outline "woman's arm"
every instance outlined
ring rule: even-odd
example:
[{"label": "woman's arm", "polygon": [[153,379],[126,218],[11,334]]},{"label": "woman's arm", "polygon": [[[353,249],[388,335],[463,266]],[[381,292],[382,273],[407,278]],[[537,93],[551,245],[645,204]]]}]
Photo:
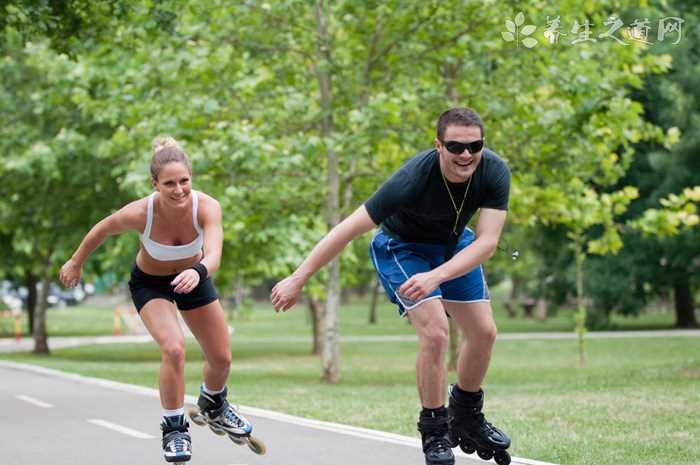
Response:
[{"label": "woman's arm", "polygon": [[131,203],[105,218],[92,227],[83,239],[81,243],[70,259],[61,267],[59,274],[59,279],[65,287],[73,287],[79,283],[80,279],[82,265],[92,252],[100,246],[108,236],[116,235],[129,230],[139,230],[143,227],[144,221],[144,216],[143,199],[131,202]]},{"label": "woman's arm", "polygon": [[207,269],[209,275],[213,275],[219,268],[222,254],[223,235],[222,218],[222,211],[219,202],[215,199],[209,196],[202,196],[200,199],[200,208],[198,214],[202,226],[204,237],[204,252],[201,262]]}]

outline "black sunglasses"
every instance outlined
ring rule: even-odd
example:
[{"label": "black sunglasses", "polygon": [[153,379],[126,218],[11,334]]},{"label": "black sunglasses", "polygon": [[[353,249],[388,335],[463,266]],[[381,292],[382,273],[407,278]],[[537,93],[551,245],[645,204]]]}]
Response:
[{"label": "black sunglasses", "polygon": [[450,152],[454,154],[462,154],[465,149],[471,154],[477,153],[483,148],[484,144],[483,139],[479,139],[471,142],[465,143],[451,140],[449,141],[444,141],[443,143],[446,149]]}]

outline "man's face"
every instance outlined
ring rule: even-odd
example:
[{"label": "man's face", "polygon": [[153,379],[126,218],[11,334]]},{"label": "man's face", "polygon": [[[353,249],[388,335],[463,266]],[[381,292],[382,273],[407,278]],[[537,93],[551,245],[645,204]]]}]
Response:
[{"label": "man's face", "polygon": [[461,149],[460,144],[453,144],[456,142],[466,144],[482,140],[481,129],[477,126],[450,125],[446,127],[443,141],[436,139],[435,144],[440,156],[440,165],[443,173],[447,180],[451,182],[465,182],[475,171],[480,161],[483,150],[483,145],[479,150],[474,153],[470,153],[466,148],[460,153],[454,153],[446,148],[449,147],[453,149],[455,145]]}]

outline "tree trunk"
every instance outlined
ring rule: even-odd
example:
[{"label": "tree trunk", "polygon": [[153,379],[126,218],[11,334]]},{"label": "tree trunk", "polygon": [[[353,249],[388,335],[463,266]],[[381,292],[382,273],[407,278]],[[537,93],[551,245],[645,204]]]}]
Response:
[{"label": "tree trunk", "polygon": [[508,300],[504,304],[509,318],[517,318],[517,308],[518,304],[517,299],[518,293],[521,283],[521,279],[516,276],[511,276],[511,289]]},{"label": "tree trunk", "polygon": [[[329,231],[339,223],[340,216],[339,207],[340,182],[337,155],[330,141],[334,128],[333,116],[332,85],[330,73],[331,61],[331,47],[328,29],[328,23],[330,15],[330,6],[323,0],[316,0],[317,47],[318,60],[314,67],[319,86],[322,117],[321,122],[321,136],[326,145],[327,167],[326,222]],[[338,315],[340,300],[340,259],[337,257],[329,263],[329,276],[327,285],[326,308],[324,318],[324,333],[322,355],[322,380],[331,383],[336,383],[340,380],[339,357],[340,347],[338,337]]]},{"label": "tree trunk", "polygon": [[548,318],[548,304],[547,300],[543,297],[539,297],[537,300],[536,309],[536,319],[539,321],[546,321]]},{"label": "tree trunk", "polygon": [[460,345],[461,341],[459,331],[457,330],[457,326],[452,319],[448,319],[449,327],[449,348],[448,367],[448,371],[456,371]]},{"label": "tree trunk", "polygon": [[36,311],[38,297],[37,294],[37,289],[38,277],[32,272],[28,271],[25,276],[25,285],[28,291],[27,300],[28,326],[27,335],[32,335],[34,326],[34,318]]},{"label": "tree trunk", "polygon": [[313,339],[311,353],[315,355],[321,354],[323,345],[323,331],[324,327],[323,322],[323,314],[324,302],[311,296],[312,295],[307,294],[308,307],[312,326],[312,335]]},{"label": "tree trunk", "polygon": [[576,293],[577,311],[575,315],[576,327],[575,329],[578,336],[579,366],[582,368],[586,366],[585,339],[585,335],[587,331],[586,326],[586,318],[587,318],[583,295],[583,262],[585,257],[583,250],[583,238],[581,234],[577,234],[575,240],[575,254],[576,276]]},{"label": "tree trunk", "polygon": [[369,315],[369,324],[376,325],[378,320],[377,315],[377,310],[378,296],[380,291],[381,285],[378,278],[372,287],[370,308]]},{"label": "tree trunk", "polygon": [[690,285],[688,273],[684,273],[674,278],[674,297],[676,317],[676,327],[681,328],[696,328],[698,325],[695,315],[695,311],[692,291]]},{"label": "tree trunk", "polygon": [[49,253],[49,257],[46,261],[44,268],[42,280],[41,292],[39,293],[38,304],[35,314],[33,329],[34,347],[33,353],[38,354],[49,354],[48,339],[46,328],[46,315],[48,304],[49,287],[51,282],[51,260]]},{"label": "tree trunk", "polygon": [[340,355],[339,332],[339,323],[338,312],[340,301],[340,260],[337,258],[330,263],[329,274],[329,280],[327,288],[327,296],[324,321],[324,334],[322,350],[322,380],[331,383],[337,383],[340,379]]}]

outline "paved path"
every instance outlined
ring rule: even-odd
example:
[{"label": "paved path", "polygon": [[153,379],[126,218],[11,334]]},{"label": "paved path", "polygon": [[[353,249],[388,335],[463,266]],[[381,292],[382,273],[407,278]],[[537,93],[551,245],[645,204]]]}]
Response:
[{"label": "paved path", "polygon": [[[109,381],[61,373],[54,370],[0,361],[0,447],[3,463],[18,465],[161,465],[165,463],[161,455],[159,423],[161,411],[156,390]],[[193,452],[192,465],[420,465],[425,463],[417,439],[392,434],[294,417],[264,410],[242,407],[242,411],[254,424],[256,434],[267,443],[268,453],[259,457],[244,447],[236,446],[227,439],[216,436],[206,428],[192,426]],[[477,465],[484,462],[458,452],[456,465]],[[538,461],[513,459],[513,465],[543,465]],[[189,395],[185,401],[192,403],[196,400]]]}]

